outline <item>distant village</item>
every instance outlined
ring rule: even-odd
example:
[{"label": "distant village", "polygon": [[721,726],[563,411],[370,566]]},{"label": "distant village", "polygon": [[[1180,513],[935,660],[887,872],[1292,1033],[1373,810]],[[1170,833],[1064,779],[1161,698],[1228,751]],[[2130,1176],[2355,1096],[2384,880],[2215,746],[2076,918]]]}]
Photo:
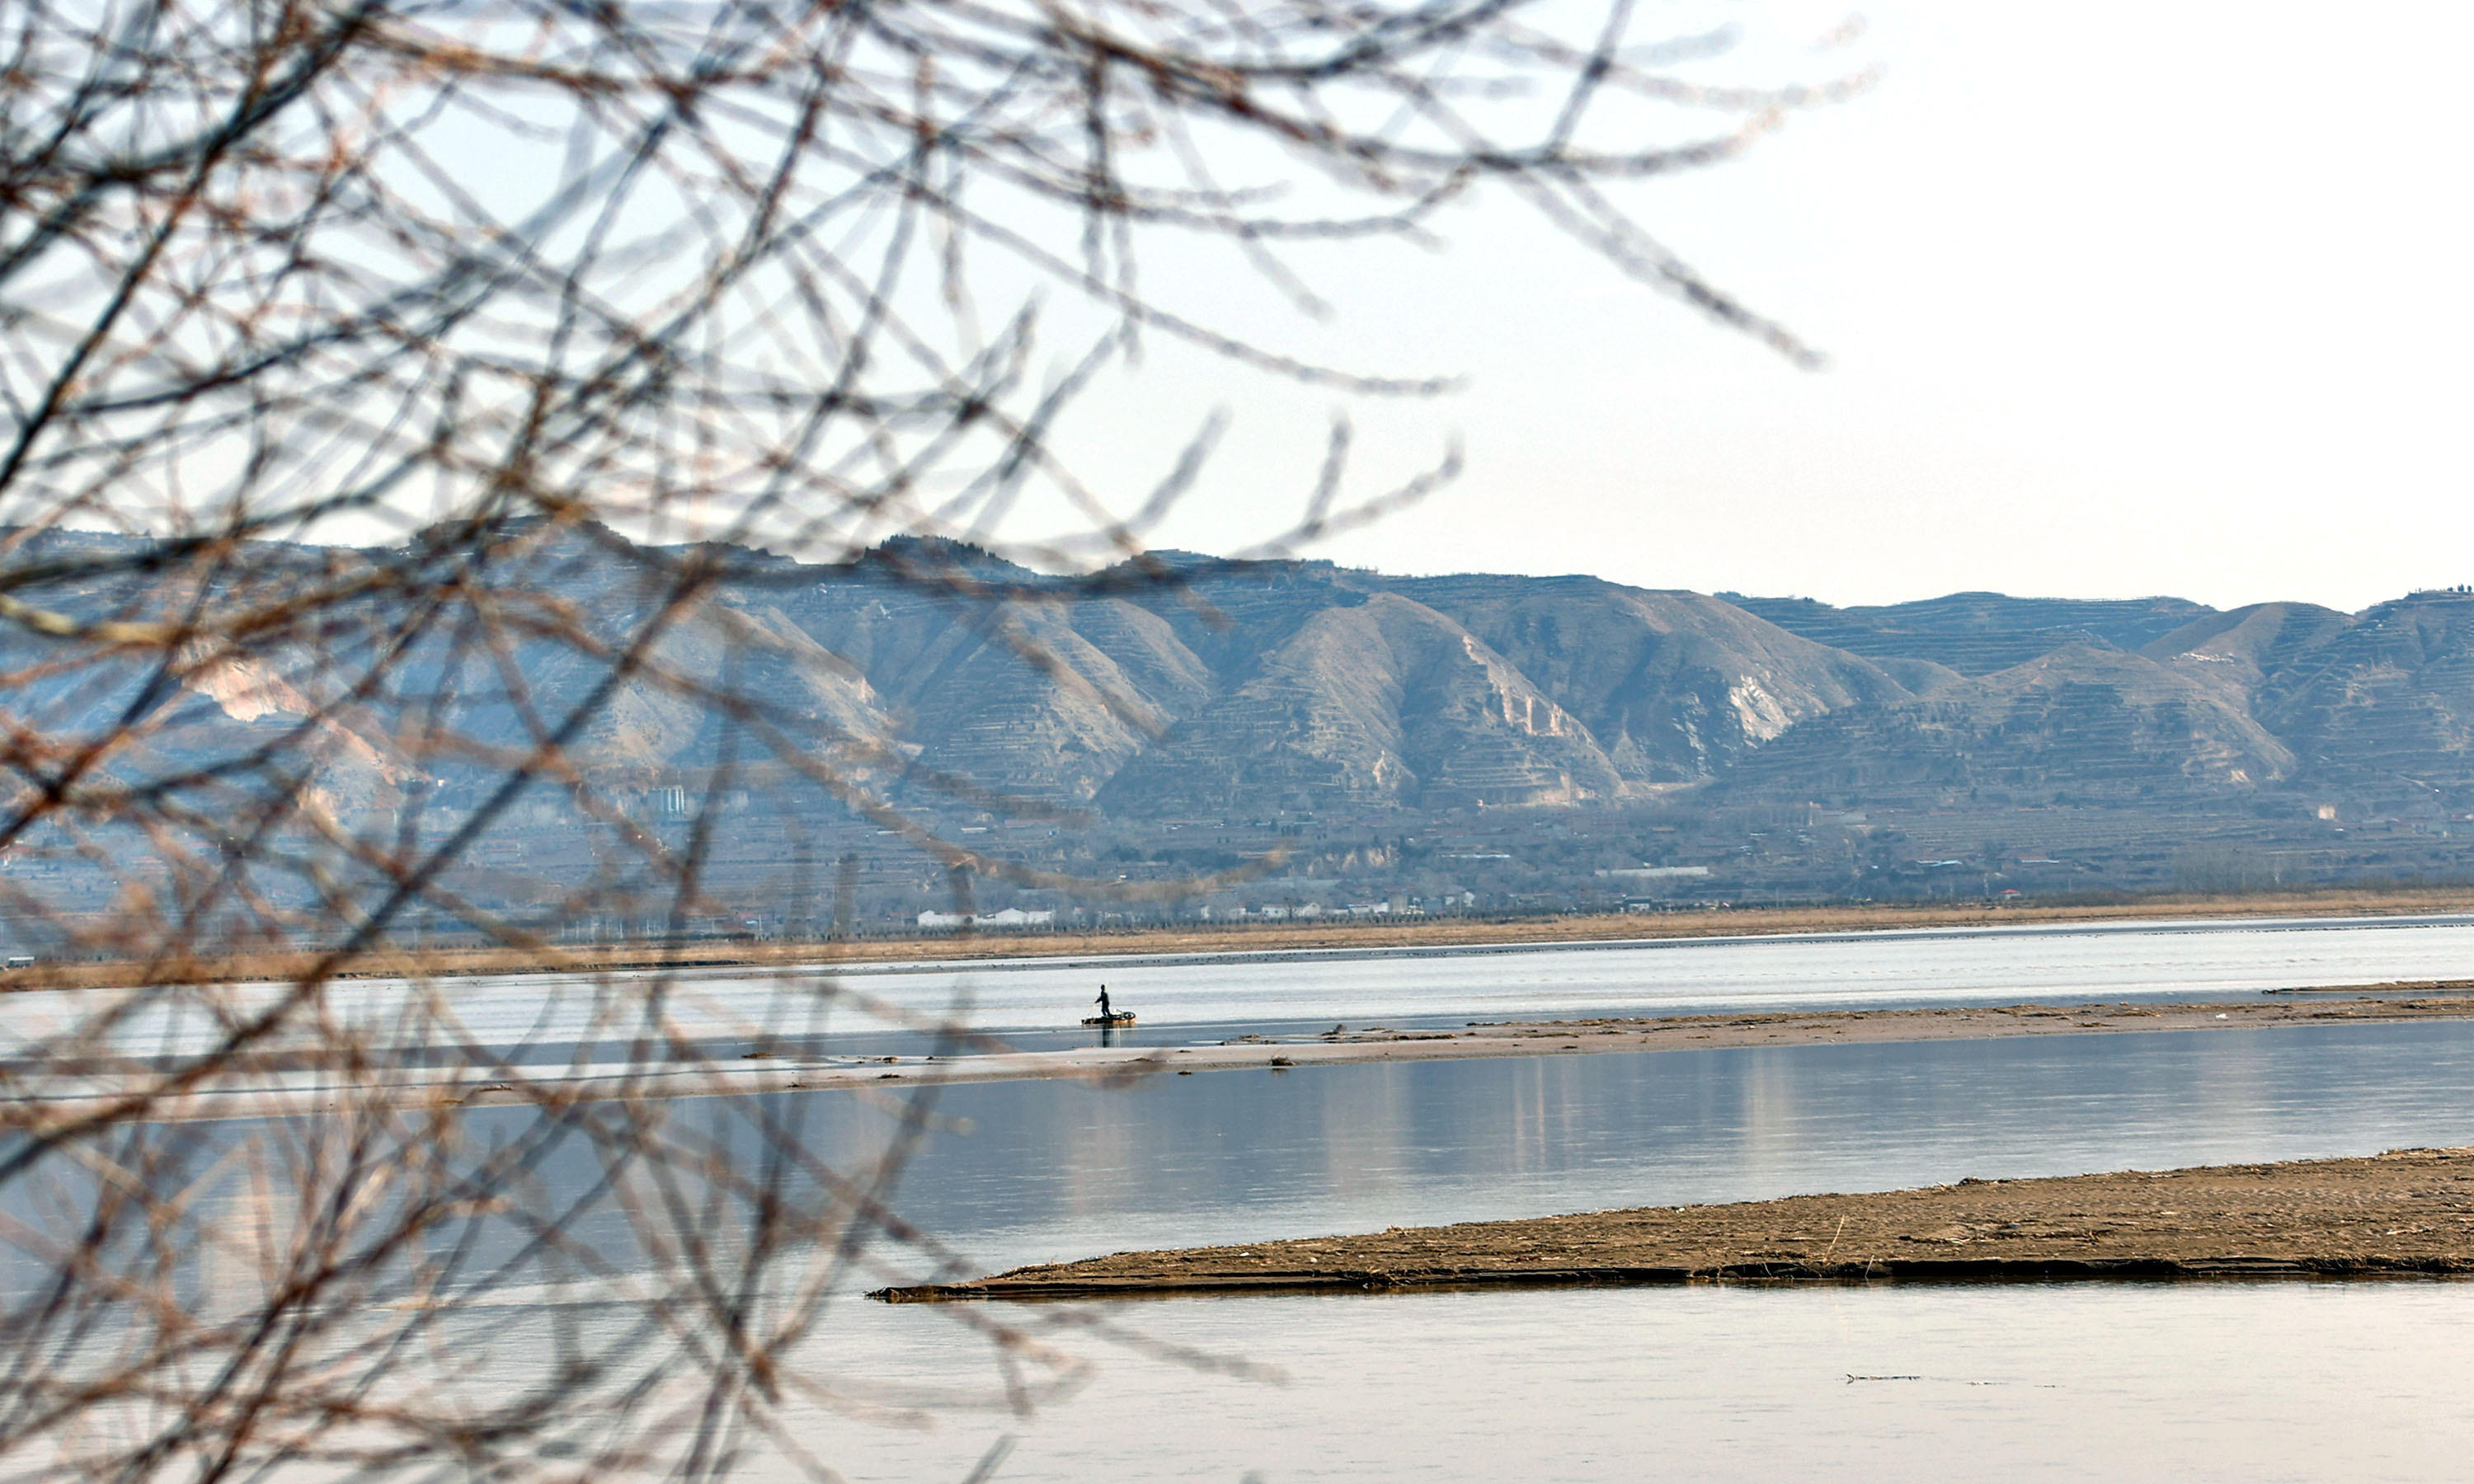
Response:
[{"label": "distant village", "polygon": [[[1295,819],[1109,822],[1086,830],[986,815],[940,826],[944,836],[999,864],[996,871],[945,870],[889,832],[848,835],[827,864],[803,870],[804,899],[783,900],[784,861],[720,851],[711,867],[714,893],[740,887],[744,912],[707,915],[684,925],[689,936],[787,938],[934,935],[971,931],[1069,931],[1147,926],[1673,911],[1874,902],[2054,902],[2162,892],[2222,894],[2474,882],[2474,814],[2359,814],[2337,802],[2302,802],[2283,812],[1888,804],[1855,809],[1832,804],[1471,810],[1442,818],[1393,813]],[[607,917],[570,927],[582,938],[643,935],[660,925]],[[1014,884],[1005,866],[1094,881],[1091,889]]]}]

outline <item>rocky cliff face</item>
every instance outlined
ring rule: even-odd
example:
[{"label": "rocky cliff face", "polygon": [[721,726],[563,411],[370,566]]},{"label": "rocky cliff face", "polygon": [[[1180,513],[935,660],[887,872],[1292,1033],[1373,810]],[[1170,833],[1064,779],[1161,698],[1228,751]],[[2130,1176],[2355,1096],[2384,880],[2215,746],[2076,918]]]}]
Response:
[{"label": "rocky cliff face", "polygon": [[1103,800],[1111,810],[1147,813],[1309,811],[1338,803],[1442,807],[1581,802],[1617,798],[1627,782],[1585,724],[1511,661],[1448,617],[1399,593],[1336,590],[1279,643],[1252,653],[1231,652],[1220,689],[1111,782]]},{"label": "rocky cliff face", "polygon": [[1458,621],[1519,668],[1589,728],[1621,776],[1635,784],[1686,782],[1718,775],[1803,722],[1847,706],[1904,700],[1913,692],[1876,664],[1790,633],[1734,605],[1699,594],[1629,588],[1590,578],[1536,579],[1474,576],[1395,582],[1394,586]]},{"label": "rocky cliff face", "polygon": [[1915,701],[1839,710],[1799,730],[1740,770],[1734,781],[1740,788],[1822,797],[1926,790],[1998,791],[2024,802],[2055,799],[2125,801],[2164,794],[2177,801],[2195,794],[2251,789],[2289,778],[2295,763],[2292,752],[2232,698],[2153,660],[2107,647],[2076,642],[2021,664],[1944,687]]}]

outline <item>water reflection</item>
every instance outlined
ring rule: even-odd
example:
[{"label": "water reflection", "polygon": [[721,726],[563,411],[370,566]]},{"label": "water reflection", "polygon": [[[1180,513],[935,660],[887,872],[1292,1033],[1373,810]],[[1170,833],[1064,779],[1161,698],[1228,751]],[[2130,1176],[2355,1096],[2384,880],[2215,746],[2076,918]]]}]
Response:
[{"label": "water reflection", "polygon": [[[841,1091],[681,1103],[663,1115],[727,1167],[750,1171],[786,1136],[821,1167],[863,1171],[882,1157],[906,1110],[927,1109],[953,1126],[930,1137],[902,1174],[892,1206],[986,1268],[1148,1247],[1827,1190],[1887,1188],[1960,1179],[2365,1153],[2404,1144],[2474,1143],[2474,1023],[2419,1023],[1895,1044],[1832,1045],[1328,1066],[1158,1076],[1118,1090],[1067,1082],[962,1084],[892,1098]],[[506,1107],[462,1114],[472,1158],[534,1142],[529,1173],[606,1262],[641,1262],[618,1208],[592,1195],[610,1175],[611,1146],[593,1137],[542,1138],[536,1114]],[[184,1129],[192,1167],[214,1168],[238,1143],[285,1132],[238,1120]],[[75,1191],[53,1191],[35,1211],[23,1187],[6,1195],[7,1215],[66,1233],[84,1205]],[[207,1185],[194,1205],[201,1222],[248,1215]],[[494,1258],[508,1236],[483,1233],[477,1252]],[[520,1265],[494,1281],[531,1281]]]},{"label": "water reflection", "polygon": [[[715,1170],[746,1173],[785,1137],[821,1166],[861,1169],[882,1153],[906,1109],[966,1121],[930,1138],[892,1193],[894,1208],[987,1268],[1133,1248],[1990,1177],[2366,1153],[2399,1145],[2474,1143],[2474,1024],[2428,1022],[1884,1045],[1827,1045],[1316,1067],[1157,1077],[1118,1091],[1065,1082],[967,1084],[888,1098],[836,1091],[667,1105],[668,1135],[710,1150]],[[2028,1307],[2010,1290],[1727,1296],[1609,1292],[1141,1306],[1141,1326],[1167,1338],[1194,1337],[1295,1370],[1306,1390],[1265,1392],[1122,1358],[1097,1400],[1072,1403],[1037,1431],[1006,1478],[1164,1477],[1261,1467],[1280,1477],[1586,1477],[1774,1473],[2018,1471],[2093,1473],[2138,1451],[2058,1450],[2071,1417],[2031,1397],[1976,1395],[1982,1378],[2058,1388],[2136,1423],[2176,1474],[2331,1461],[2333,1452],[2248,1444],[2225,1412],[2184,1437],[2171,1419],[2206,1387],[2175,1368],[2245,1357],[2384,1417],[2378,1325],[2420,1334],[2470,1310],[2474,1288],[2441,1286],[2422,1308],[2373,1286],[2316,1311],[2291,1288],[2240,1289],[2244,1306],[2193,1309],[2176,1290],[2039,1290]],[[471,1158],[535,1143],[526,1169],[607,1285],[649,1265],[620,1203],[596,1196],[617,1146],[592,1137],[548,1138],[529,1110],[490,1108],[461,1114]],[[549,1319],[639,1350],[640,1305],[581,1303],[521,1257],[522,1233],[477,1215],[461,1242],[479,1306],[441,1316],[443,1334],[487,1336],[512,1366]],[[821,1338],[837,1369],[962,1385],[987,1377],[987,1347],[936,1313],[862,1304],[841,1306]],[[851,1478],[951,1477],[943,1448],[818,1422]],[[11,1242],[40,1229],[65,1234],[93,1195],[58,1181],[0,1196]],[[190,1166],[207,1172],[248,1140],[306,1137],[317,1120],[182,1126]],[[283,1202],[202,1180],[193,1209],[231,1248]],[[1841,1372],[1940,1376],[1945,1390],[1885,1401],[1848,1387]],[[1126,1435],[1128,1407],[1181,1420],[1175,1452]],[[40,1269],[19,1247],[6,1285],[22,1294]],[[2402,1474],[2432,1476],[2420,1445],[2393,1451]],[[946,1434],[974,1458],[991,1431],[973,1424]],[[2362,1367],[2331,1371],[2323,1348],[2348,1345]],[[2162,1349],[2118,1353],[2125,1334],[2147,1334]],[[731,1215],[685,1186],[682,1209]],[[227,1281],[200,1266],[193,1293]]]},{"label": "water reflection", "polygon": [[1061,1083],[971,1084],[946,1089],[944,1109],[970,1119],[975,1133],[933,1142],[906,1180],[907,1208],[995,1266],[1124,1249],[1468,1220],[1633,1205],[1747,1199],[1805,1191],[1886,1188],[1953,1180],[2365,1153],[2403,1144],[2474,1143],[2474,1024],[2425,1023],[1905,1044],[1786,1047],[1298,1068],[1160,1077],[1118,1092]]}]

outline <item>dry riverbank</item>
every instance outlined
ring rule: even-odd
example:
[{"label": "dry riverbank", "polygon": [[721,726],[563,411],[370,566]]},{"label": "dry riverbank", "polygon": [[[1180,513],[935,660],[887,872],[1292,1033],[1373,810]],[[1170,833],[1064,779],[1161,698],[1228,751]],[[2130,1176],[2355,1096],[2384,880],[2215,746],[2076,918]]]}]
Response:
[{"label": "dry riverbank", "polygon": [[[442,977],[539,972],[593,973],[729,969],[787,970],[899,963],[1350,949],[1415,949],[2055,923],[2289,918],[2396,917],[2474,912],[2474,889],[2322,892],[2235,896],[2155,896],[2092,903],[2010,905],[1873,903],[1817,907],[1748,908],[1489,919],[1324,920],[1084,933],[993,933],[865,939],[842,943],[801,942],[571,945],[376,952],[353,959],[348,977]],[[257,954],[171,961],[61,962],[0,971],[0,990],[131,985],[290,980],[316,968],[308,955]]]},{"label": "dry riverbank", "polygon": [[2474,1149],[2398,1151],[2373,1158],[1961,1184],[1888,1193],[1814,1195],[1733,1205],[1645,1209],[1225,1247],[1123,1254],[1073,1263],[1027,1267],[976,1282],[884,1290],[876,1296],[899,1303],[978,1299],[1045,1300],[1176,1294],[1364,1290],[1588,1283],[1793,1281],[2145,1279],[2221,1277],[2348,1277],[2474,1272]]}]

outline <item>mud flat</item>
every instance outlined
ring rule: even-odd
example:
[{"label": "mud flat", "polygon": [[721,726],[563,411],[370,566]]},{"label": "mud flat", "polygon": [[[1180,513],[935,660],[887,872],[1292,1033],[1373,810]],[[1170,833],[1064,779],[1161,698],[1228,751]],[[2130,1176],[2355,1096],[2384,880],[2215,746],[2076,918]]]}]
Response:
[{"label": "mud flat", "polygon": [[1081,1300],[1135,1296],[1600,1284],[1796,1281],[2151,1280],[2219,1278],[2352,1278],[2474,1273],[2474,1148],[2399,1150],[2372,1158],[1989,1181],[1872,1194],[1821,1194],[1742,1204],[1642,1209],[1222,1247],[1134,1253],[1019,1269],[977,1281],[880,1290],[874,1297],[893,1302]]}]

